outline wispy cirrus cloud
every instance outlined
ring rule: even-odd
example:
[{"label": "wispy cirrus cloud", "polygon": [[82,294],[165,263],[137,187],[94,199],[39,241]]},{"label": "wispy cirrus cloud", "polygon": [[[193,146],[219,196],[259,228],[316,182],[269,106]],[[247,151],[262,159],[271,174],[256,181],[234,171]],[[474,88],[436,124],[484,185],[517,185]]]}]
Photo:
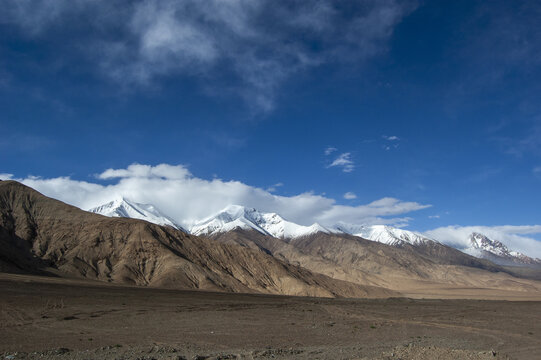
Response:
[{"label": "wispy cirrus cloud", "polygon": [[42,150],[54,147],[56,142],[52,139],[41,135],[30,134],[22,132],[18,132],[16,133],[6,133],[0,140],[0,151],[4,151],[7,149],[14,150],[21,153],[30,153],[35,151]]},{"label": "wispy cirrus cloud", "polygon": [[503,169],[499,167],[481,166],[478,171],[465,177],[463,181],[466,183],[482,183],[487,181],[499,175],[503,172]]},{"label": "wispy cirrus cloud", "polygon": [[399,143],[400,139],[398,136],[394,135],[386,136],[388,135],[383,135],[382,137],[385,141],[382,147],[384,150],[388,151],[392,149],[395,149],[399,147]]},{"label": "wispy cirrus cloud", "polygon": [[337,151],[337,148],[331,146],[327,147],[324,151],[324,154],[327,156],[331,154],[336,151]]},{"label": "wispy cirrus cloud", "polygon": [[341,168],[343,172],[348,173],[352,172],[355,168],[355,164],[351,158],[351,154],[350,152],[346,152],[339,155],[326,167],[337,167]]},{"label": "wispy cirrus cloud", "polygon": [[10,174],[1,174],[0,178],[17,180],[47,195],[84,209],[88,209],[103,204],[121,195],[140,203],[152,203],[181,224],[187,226],[220,210],[230,204],[239,204],[256,208],[262,211],[277,212],[289,220],[308,225],[316,221],[326,225],[332,225],[340,221],[361,224],[379,224],[406,225],[411,218],[403,215],[427,208],[431,205],[403,201],[393,198],[383,198],[364,205],[353,206],[339,205],[335,199],[312,193],[306,192],[291,196],[281,196],[264,189],[248,185],[238,181],[226,181],[216,178],[209,180],[196,177],[184,166],[164,164],[154,166],[138,164],[133,164],[125,168],[117,169],[108,169],[96,175],[92,181],[75,180],[68,177],[43,178],[32,176],[17,178]]},{"label": "wispy cirrus cloud", "polygon": [[351,0],[337,2],[330,0],[309,1],[229,0],[199,1],[195,0],[131,1],[106,2],[87,0],[35,0],[5,0],[0,18],[0,23],[18,27],[28,36],[41,39],[53,36],[54,30],[77,29],[86,35],[82,40],[66,37],[64,51],[76,49],[92,63],[98,64],[98,70],[106,77],[127,88],[137,88],[159,84],[163,78],[180,77],[196,78],[209,93],[217,94],[230,93],[241,96],[249,105],[262,111],[268,111],[274,108],[278,90],[286,81],[299,73],[326,63],[337,62],[355,64],[386,51],[388,42],[396,25],[416,7],[416,0],[366,0],[361,3]]},{"label": "wispy cirrus cloud", "polygon": [[272,185],[267,188],[266,191],[271,193],[276,192],[278,188],[283,187],[284,185],[284,184],[280,182]]},{"label": "wispy cirrus cloud", "polygon": [[536,124],[532,125],[528,130],[526,135],[521,138],[517,139],[507,138],[507,144],[508,146],[506,151],[511,154],[520,157],[524,156],[526,154],[532,154],[537,156],[541,156],[541,118],[536,121]]}]

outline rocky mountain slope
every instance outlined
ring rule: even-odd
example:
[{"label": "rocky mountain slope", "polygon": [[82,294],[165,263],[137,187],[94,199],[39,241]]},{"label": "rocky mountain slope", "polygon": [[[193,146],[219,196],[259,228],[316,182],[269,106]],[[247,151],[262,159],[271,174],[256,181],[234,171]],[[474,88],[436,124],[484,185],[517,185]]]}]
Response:
[{"label": "rocky mountain slope", "polygon": [[135,219],[107,217],[83,211],[77,208],[44,196],[32,189],[14,181],[0,181],[0,271],[51,274],[129,284],[223,291],[317,296],[370,297],[389,296],[397,293],[383,289],[337,280],[282,261],[264,252],[236,245],[220,244],[215,241],[186,234],[169,226],[161,226]]},{"label": "rocky mountain slope", "polygon": [[478,259],[436,242],[429,242],[418,245],[406,243],[399,246],[390,246],[347,234],[319,233],[293,239],[277,239],[253,230],[237,229],[231,231],[218,233],[210,237],[216,241],[229,244],[238,244],[270,254],[279,259],[340,280],[383,287],[406,293],[412,289],[443,288],[457,287],[474,289],[479,288],[530,292],[541,292],[541,284],[512,276],[511,272],[486,260]]}]

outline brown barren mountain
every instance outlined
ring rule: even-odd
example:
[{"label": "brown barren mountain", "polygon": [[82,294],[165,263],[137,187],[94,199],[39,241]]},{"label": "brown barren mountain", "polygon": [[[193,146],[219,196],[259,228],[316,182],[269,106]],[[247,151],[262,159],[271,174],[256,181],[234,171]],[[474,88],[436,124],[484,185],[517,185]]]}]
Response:
[{"label": "brown barren mountain", "polygon": [[386,288],[398,291],[409,296],[420,297],[443,297],[487,298],[500,297],[513,298],[520,296],[541,298],[541,283],[514,276],[512,271],[496,265],[486,260],[481,260],[439,243],[428,243],[417,246],[406,244],[399,247],[391,246],[349,235],[317,233],[309,236],[285,240],[266,236],[255,231],[245,230],[236,230],[216,235],[212,237],[219,242],[230,244],[236,243],[268,253],[282,260],[340,280]]},{"label": "brown barren mountain", "polygon": [[215,241],[185,234],[180,231],[139,220],[123,218],[111,218],[86,212],[77,208],[47,197],[26,186],[14,181],[0,181],[0,270],[6,272],[45,274],[83,278],[129,284],[188,289],[198,289],[237,292],[257,292],[275,294],[334,297],[384,297],[396,295],[393,291],[341,281],[281,261],[263,252],[236,245],[220,244]]},{"label": "brown barren mountain", "polygon": [[42,274],[92,279],[117,283],[186,289],[334,297],[382,297],[404,295],[416,297],[541,298],[541,282],[512,276],[509,270],[485,260],[480,260],[440,244],[394,247],[353,236],[320,233],[291,240],[284,240],[262,235],[254,231],[237,230],[217,235],[211,239],[189,235],[181,231],[135,219],[105,217],[87,212],[45,196],[32,189],[14,181],[0,181],[0,271],[16,273]]}]

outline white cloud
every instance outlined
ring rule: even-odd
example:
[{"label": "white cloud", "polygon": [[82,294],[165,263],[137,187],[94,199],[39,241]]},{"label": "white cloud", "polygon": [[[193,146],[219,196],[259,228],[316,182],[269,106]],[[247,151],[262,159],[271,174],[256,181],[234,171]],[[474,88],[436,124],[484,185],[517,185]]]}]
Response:
[{"label": "white cloud", "polygon": [[353,171],[355,167],[354,163],[351,159],[351,153],[347,152],[339,155],[328,167],[341,167],[343,172],[344,172],[348,173]]},{"label": "white cloud", "polygon": [[231,204],[239,204],[256,208],[262,211],[277,212],[287,219],[301,224],[308,225],[316,221],[326,225],[331,225],[339,221],[361,224],[379,224],[406,225],[410,218],[401,216],[430,206],[412,202],[405,202],[392,198],[384,198],[365,205],[355,206],[338,205],[334,199],[308,192],[292,196],[279,196],[263,189],[247,185],[238,181],[226,181],[219,179],[207,180],[195,177],[182,165],[161,164],[156,166],[133,164],[124,169],[107,169],[96,177],[114,182],[108,185],[76,180],[66,177],[49,178],[29,177],[22,179],[15,179],[49,196],[84,209],[88,209],[105,203],[119,196],[123,196],[141,203],[152,203],[181,224],[187,226],[218,211]]},{"label": "white cloud", "polygon": [[431,219],[439,219],[440,217],[440,215],[429,215],[428,218]]},{"label": "white cloud", "polygon": [[143,165],[139,164],[132,164],[126,169],[108,169],[97,176],[100,179],[129,178],[153,178],[176,179],[183,179],[191,176],[190,172],[183,166],[173,166],[165,164],[161,164],[156,166]]},{"label": "white cloud", "polygon": [[[66,38],[66,49],[86,49],[82,52],[96,63],[104,75],[128,88],[138,85],[148,86],[173,75],[196,76],[210,93],[222,94],[229,91],[238,94],[260,110],[272,110],[278,89],[284,82],[299,72],[327,63],[336,62],[348,62],[354,66],[362,60],[384,52],[396,25],[415,8],[415,0],[366,0],[360,5],[352,0],[337,2],[330,0],[309,1],[231,0],[177,0],[118,2],[83,0],[5,0],[3,4],[0,23],[17,26],[31,37],[47,37],[50,29],[59,30],[84,28],[80,32],[86,34],[83,39]],[[222,76],[226,72],[234,77]],[[84,16],[85,22],[78,21]]]},{"label": "white cloud", "polygon": [[13,178],[13,174],[5,173],[0,173],[0,180],[9,180]]},{"label": "white cloud", "polygon": [[383,135],[382,138],[387,141],[382,145],[382,147],[383,149],[387,151],[388,151],[394,148],[395,149],[399,147],[399,143],[400,139],[398,136],[393,135],[391,136]]},{"label": "white cloud", "polygon": [[327,156],[336,151],[337,151],[337,148],[330,146],[325,149],[324,154]]},{"label": "white cloud", "polygon": [[271,193],[276,191],[277,189],[278,188],[283,186],[284,184],[280,182],[275,184],[274,184],[267,188],[266,191],[271,192]]},{"label": "white cloud", "polygon": [[426,236],[436,239],[441,242],[457,248],[467,248],[469,245],[469,235],[474,232],[480,233],[494,240],[500,241],[511,249],[524,253],[529,256],[541,258],[541,242],[523,235],[534,234],[541,234],[541,225],[529,225],[521,226],[506,225],[502,226],[452,226],[442,227],[424,232]]},{"label": "white cloud", "polygon": [[347,192],[343,195],[344,199],[353,200],[351,199],[356,199],[357,197],[355,193],[351,192]]}]

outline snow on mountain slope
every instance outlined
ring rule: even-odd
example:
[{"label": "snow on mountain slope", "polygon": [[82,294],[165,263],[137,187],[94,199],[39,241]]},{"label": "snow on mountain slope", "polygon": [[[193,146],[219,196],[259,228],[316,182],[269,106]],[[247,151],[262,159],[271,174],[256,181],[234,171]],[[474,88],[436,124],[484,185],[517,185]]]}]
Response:
[{"label": "snow on mountain slope", "polygon": [[197,235],[211,235],[217,233],[230,231],[236,229],[246,229],[244,230],[252,229],[267,235],[269,235],[264,229],[257,225],[257,221],[251,215],[257,213],[255,209],[248,209],[241,206],[230,205],[218,213],[195,224],[190,229],[190,233]]},{"label": "snow on mountain slope", "polygon": [[118,198],[106,204],[93,208],[87,211],[110,217],[122,217],[146,220],[146,221],[160,225],[170,226],[176,229],[186,232],[187,231],[177,224],[171,219],[162,213],[154,206],[150,204],[143,204],[130,201],[124,198]]},{"label": "snow on mountain slope", "polygon": [[327,233],[343,233],[361,237],[366,239],[383,243],[390,245],[399,245],[405,242],[415,245],[428,241],[435,241],[416,233],[387,226],[381,225],[373,225],[369,226],[361,225],[354,225],[341,223],[333,227],[328,228],[316,223],[309,226],[299,225],[284,219],[279,215],[275,213],[264,213],[260,212],[255,209],[236,205],[231,205],[216,214],[196,224],[190,228],[190,232],[195,235],[210,235],[230,231],[237,228],[242,229],[250,229],[255,230],[263,234],[283,239],[296,238],[313,234],[320,232]]},{"label": "snow on mountain slope", "polygon": [[484,258],[500,264],[516,264],[537,265],[541,265],[541,259],[534,259],[526,255],[516,251],[511,250],[505,245],[499,241],[491,239],[484,235],[479,233],[472,233],[469,237],[470,245],[469,247],[461,250],[470,255],[480,258]]},{"label": "snow on mountain slope", "polygon": [[437,242],[436,240],[430,239],[420,234],[413,232],[392,227],[384,225],[355,225],[340,223],[331,228],[337,231],[375,241],[389,245],[396,246],[406,243],[413,245],[419,245],[428,242]]},{"label": "snow on mountain slope", "polygon": [[[440,242],[418,233],[383,225],[355,225],[344,223],[339,223],[331,227],[325,227],[317,223],[307,226],[300,225],[286,220],[276,213],[264,213],[252,208],[236,205],[230,205],[218,213],[191,226],[189,233],[196,235],[210,235],[227,232],[236,229],[251,229],[266,235],[283,239],[291,239],[311,235],[319,232],[328,233],[347,234],[393,246],[399,246],[406,243],[413,245],[419,245],[431,242]],[[502,243],[478,233],[472,233],[469,238],[470,247],[457,249],[479,258],[487,259],[500,264],[521,265],[541,265],[541,260],[531,258],[519,252],[510,250]],[[183,231],[188,232],[173,220],[162,213],[154,205],[135,203],[124,198],[120,198],[88,211],[112,217],[125,217],[145,220],[156,224],[169,226]]]},{"label": "snow on mountain slope", "polygon": [[310,226],[306,226],[300,225],[287,221],[275,213],[264,213],[260,212],[255,209],[237,205],[231,205],[216,214],[202,221],[197,223],[190,228],[190,232],[195,235],[210,235],[229,231],[235,229],[253,229],[263,234],[279,238],[293,238],[305,236],[318,232],[324,232],[329,233],[328,229],[316,223]]}]

